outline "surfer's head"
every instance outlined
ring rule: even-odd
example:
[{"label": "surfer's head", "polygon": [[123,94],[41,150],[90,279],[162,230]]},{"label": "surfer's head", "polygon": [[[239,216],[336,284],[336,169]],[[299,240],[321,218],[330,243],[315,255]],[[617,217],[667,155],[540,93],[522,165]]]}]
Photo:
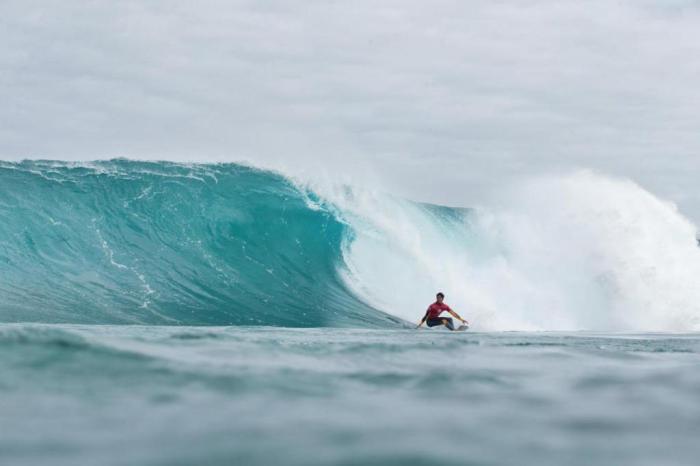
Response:
[{"label": "surfer's head", "polygon": [[442,292],[438,292],[436,296],[437,302],[441,303],[442,302],[444,298],[444,294]]}]

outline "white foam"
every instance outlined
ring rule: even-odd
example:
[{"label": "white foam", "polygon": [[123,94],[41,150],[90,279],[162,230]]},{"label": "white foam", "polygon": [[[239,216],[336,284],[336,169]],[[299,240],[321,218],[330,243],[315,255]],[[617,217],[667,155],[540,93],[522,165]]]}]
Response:
[{"label": "white foam", "polygon": [[322,188],[320,194],[338,208],[344,220],[352,226],[356,234],[345,244],[346,280],[356,294],[379,309],[410,321],[418,321],[437,290],[447,293],[447,302],[479,330],[534,330],[687,331],[700,330],[700,250],[695,243],[696,228],[678,212],[673,204],[664,202],[631,181],[581,171],[565,176],[538,178],[511,188],[499,198],[460,219],[450,219],[428,208],[372,191]]}]

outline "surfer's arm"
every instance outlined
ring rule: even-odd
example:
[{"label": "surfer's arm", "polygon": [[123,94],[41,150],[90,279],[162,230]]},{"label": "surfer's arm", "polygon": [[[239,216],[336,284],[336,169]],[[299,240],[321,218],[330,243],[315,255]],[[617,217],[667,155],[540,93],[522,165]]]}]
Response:
[{"label": "surfer's arm", "polygon": [[416,328],[420,328],[426,320],[428,315],[428,311],[426,311],[425,315],[423,317]]},{"label": "surfer's arm", "polygon": [[451,309],[446,310],[454,317],[459,320],[466,324],[468,324],[468,322],[464,319],[459,316],[456,312]]}]

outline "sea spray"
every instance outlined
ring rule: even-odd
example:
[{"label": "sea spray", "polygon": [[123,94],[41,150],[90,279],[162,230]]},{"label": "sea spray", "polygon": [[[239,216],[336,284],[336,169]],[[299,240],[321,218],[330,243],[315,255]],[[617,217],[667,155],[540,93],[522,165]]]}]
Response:
[{"label": "sea spray", "polygon": [[346,282],[356,293],[379,308],[411,321],[420,317],[426,304],[439,289],[447,293],[450,304],[472,320],[476,330],[642,330],[687,331],[700,329],[700,288],[693,282],[700,273],[700,252],[695,243],[696,228],[678,212],[674,205],[657,198],[630,180],[612,178],[584,170],[566,175],[534,178],[504,190],[499,198],[476,209],[451,209],[405,201],[377,192],[357,192],[317,186],[353,228],[353,240],[345,243]]}]

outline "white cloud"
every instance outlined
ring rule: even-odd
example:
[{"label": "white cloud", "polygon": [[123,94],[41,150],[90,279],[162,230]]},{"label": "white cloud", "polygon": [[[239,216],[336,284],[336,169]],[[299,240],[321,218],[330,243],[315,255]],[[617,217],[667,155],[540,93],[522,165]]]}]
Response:
[{"label": "white cloud", "polygon": [[700,191],[694,184],[700,161],[700,3],[689,1],[461,1],[252,2],[238,1],[99,2],[67,0],[55,2],[5,0],[0,7],[0,158],[33,157],[87,159],[121,156],[183,160],[249,160],[263,164],[330,170],[361,176],[355,162],[373,166],[389,188],[419,199],[460,204],[475,202],[481,194],[523,174],[587,167],[631,177],[655,192],[679,202],[683,210],[700,220]]}]

